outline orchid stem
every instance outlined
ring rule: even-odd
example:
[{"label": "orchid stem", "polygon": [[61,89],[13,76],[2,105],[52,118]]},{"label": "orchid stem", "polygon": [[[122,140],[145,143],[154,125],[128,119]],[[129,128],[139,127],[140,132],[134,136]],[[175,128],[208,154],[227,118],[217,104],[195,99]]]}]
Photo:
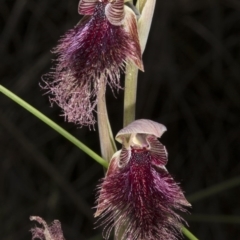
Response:
[{"label": "orchid stem", "polygon": [[106,161],[89,148],[81,142],[75,137],[69,133],[50,119],[35,108],[33,107],[22,99],[1,85],[0,86],[0,92],[1,92],[6,96],[24,108],[38,118],[49,126],[60,134],[71,142],[76,146],[83,151],[92,158],[99,163],[104,167],[107,168],[108,164]]},{"label": "orchid stem", "polygon": [[136,66],[134,64],[130,63],[126,66],[125,86],[124,93],[124,116],[123,125],[124,127],[131,123],[131,122],[135,120],[136,99],[137,90],[137,86],[138,70]]},{"label": "orchid stem", "polygon": [[99,89],[98,96],[97,110],[98,122],[98,127],[100,142],[100,144],[102,156],[108,162],[109,162],[114,153],[117,151],[116,145],[113,136],[108,116],[108,112],[107,111],[105,94],[106,90],[106,84],[102,83]]}]

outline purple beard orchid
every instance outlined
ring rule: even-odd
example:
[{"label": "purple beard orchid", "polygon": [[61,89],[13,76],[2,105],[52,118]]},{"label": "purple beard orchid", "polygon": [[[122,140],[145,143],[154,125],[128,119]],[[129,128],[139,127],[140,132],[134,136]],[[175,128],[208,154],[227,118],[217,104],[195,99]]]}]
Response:
[{"label": "purple beard orchid", "polygon": [[158,140],[166,129],[164,125],[148,120],[141,119],[133,122],[123,129],[117,134],[116,138],[122,145],[122,149],[113,155],[106,176],[100,186],[97,208],[95,216],[100,218],[105,226],[104,237],[108,240],[112,228],[115,227],[115,233],[117,239],[128,240],[174,240],[181,236],[180,232],[182,224],[184,221],[175,211],[179,211],[186,212],[185,207],[191,206],[187,200],[178,184],[173,179],[165,167],[168,159],[166,149]]},{"label": "purple beard orchid", "polygon": [[81,21],[76,25],[74,29],[69,30],[62,38],[54,51],[57,54],[56,67],[54,72],[45,75],[44,79],[45,85],[42,87],[47,90],[52,96],[50,100],[58,104],[63,110],[63,114],[67,121],[82,125],[92,125],[95,123],[94,110],[98,100],[97,95],[100,86],[108,84],[113,89],[120,89],[120,73],[124,68],[125,64],[132,61],[139,69],[143,70],[140,45],[138,37],[136,16],[130,8],[124,5],[124,0],[80,0],[79,6],[78,10],[79,14],[85,15]]}]

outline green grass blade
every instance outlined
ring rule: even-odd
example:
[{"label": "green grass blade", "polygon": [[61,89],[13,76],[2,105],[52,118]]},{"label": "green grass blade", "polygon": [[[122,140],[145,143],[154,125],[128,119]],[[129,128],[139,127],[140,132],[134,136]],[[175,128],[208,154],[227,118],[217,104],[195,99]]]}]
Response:
[{"label": "green grass blade", "polygon": [[195,237],[187,228],[183,227],[182,226],[181,232],[182,230],[183,235],[185,235],[188,239],[193,240],[197,240],[199,239]]},{"label": "green grass blade", "polygon": [[1,85],[0,86],[0,92],[1,92],[6,96],[21,106],[34,115],[49,126],[56,131],[75,145],[104,167],[107,168],[108,164],[106,161],[81,142],[75,137],[69,133],[61,127],[46,116],[19,97]]}]

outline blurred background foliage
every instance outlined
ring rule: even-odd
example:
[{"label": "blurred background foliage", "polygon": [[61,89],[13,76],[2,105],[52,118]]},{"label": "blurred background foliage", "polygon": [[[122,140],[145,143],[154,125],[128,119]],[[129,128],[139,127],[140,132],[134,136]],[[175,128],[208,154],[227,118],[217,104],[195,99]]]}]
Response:
[{"label": "blurred background foliage", "polygon": [[[191,231],[201,239],[239,239],[240,210],[239,201],[240,143],[240,0],[157,0],[156,8],[147,48],[143,56],[145,67],[145,73],[140,73],[137,109],[137,118],[146,118],[165,124],[168,129],[161,140],[168,150],[169,154],[168,169],[177,181],[181,182],[182,187],[193,204],[191,215],[187,216]],[[93,229],[95,225],[92,216],[97,183],[103,175],[103,168],[50,128],[10,100],[1,94],[0,101],[0,240],[24,240],[31,239],[30,229],[35,223],[29,222],[29,215],[39,215],[49,222],[60,219],[67,240],[101,239],[101,229]],[[0,0],[0,54],[1,58],[0,73],[0,83],[40,110],[58,123],[99,154],[98,131],[91,131],[87,128],[79,128],[64,121],[59,108],[55,106],[51,108],[47,97],[39,86],[42,74],[47,73],[52,66],[50,50],[55,46],[60,36],[79,21],[80,17],[77,12],[78,0]],[[114,135],[122,128],[123,90],[116,94],[116,99],[108,89],[108,107]],[[197,200],[195,193],[225,181],[236,177],[235,187]]]}]

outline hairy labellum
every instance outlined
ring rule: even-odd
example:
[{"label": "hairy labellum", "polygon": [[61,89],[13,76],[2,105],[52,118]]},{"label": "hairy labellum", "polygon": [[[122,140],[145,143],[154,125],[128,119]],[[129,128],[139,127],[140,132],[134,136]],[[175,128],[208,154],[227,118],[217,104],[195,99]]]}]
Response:
[{"label": "hairy labellum", "polygon": [[[173,240],[181,236],[180,231],[183,220],[175,211],[186,211],[185,207],[190,205],[184,196],[183,192],[165,168],[167,161],[167,153],[164,146],[157,140],[166,129],[163,125],[147,120],[137,120],[118,133],[117,138],[123,144],[123,148],[113,156],[106,176],[100,186],[97,210],[95,216],[100,216],[102,223],[106,225],[104,235],[105,239],[109,237],[111,229],[115,226],[115,234],[123,240]],[[136,131],[140,131],[139,135]]]},{"label": "hairy labellum", "polygon": [[32,234],[32,240],[36,239],[45,240],[65,240],[64,236],[63,235],[61,227],[61,223],[57,220],[55,220],[51,223],[53,224],[47,225],[47,224],[41,217],[35,216],[31,216],[30,219],[32,221],[36,221],[43,226],[41,227],[42,228],[36,227],[30,230]]},{"label": "hairy labellum", "polygon": [[95,119],[93,115],[93,111],[97,102],[97,93],[102,84],[109,84],[112,89],[120,89],[120,71],[123,69],[126,62],[131,61],[137,65],[143,71],[141,56],[141,51],[138,38],[136,18],[132,10],[124,5],[124,0],[109,1],[91,0],[81,0],[79,4],[79,13],[86,15],[75,28],[68,31],[63,37],[54,51],[58,56],[55,71],[47,75],[44,80],[45,84],[44,88],[48,90],[53,96],[51,100],[56,103],[63,109],[64,115],[68,121],[83,125],[90,125],[95,123]]}]

